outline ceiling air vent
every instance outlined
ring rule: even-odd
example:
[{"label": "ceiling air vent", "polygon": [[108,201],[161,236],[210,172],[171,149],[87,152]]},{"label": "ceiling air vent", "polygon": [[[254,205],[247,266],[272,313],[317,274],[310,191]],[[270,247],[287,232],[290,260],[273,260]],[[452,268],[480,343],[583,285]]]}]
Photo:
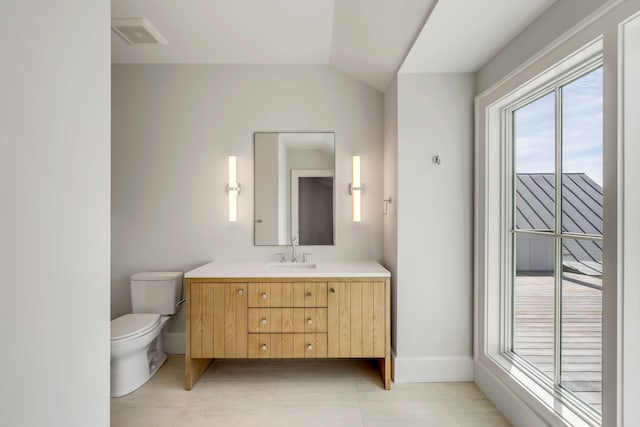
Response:
[{"label": "ceiling air vent", "polygon": [[165,45],[169,43],[167,41],[146,18],[114,18],[112,21],[112,29],[126,41],[129,45]]}]

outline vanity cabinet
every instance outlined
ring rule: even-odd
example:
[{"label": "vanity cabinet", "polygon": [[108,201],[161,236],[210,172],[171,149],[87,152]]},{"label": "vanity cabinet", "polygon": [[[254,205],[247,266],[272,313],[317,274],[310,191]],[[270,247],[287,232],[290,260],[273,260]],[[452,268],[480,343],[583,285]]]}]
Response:
[{"label": "vanity cabinet", "polygon": [[384,387],[390,388],[390,298],[389,279],[385,277],[356,278],[235,278],[231,279],[201,278],[187,278],[185,283],[186,297],[186,389],[190,390],[213,359],[232,358],[266,359],[271,358],[365,358],[378,360]]}]

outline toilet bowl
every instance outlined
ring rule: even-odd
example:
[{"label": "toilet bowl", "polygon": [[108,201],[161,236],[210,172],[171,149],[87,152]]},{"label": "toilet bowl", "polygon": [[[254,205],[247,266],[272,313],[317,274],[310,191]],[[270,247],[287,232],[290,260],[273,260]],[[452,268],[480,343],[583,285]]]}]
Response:
[{"label": "toilet bowl", "polygon": [[127,314],[112,321],[111,330],[111,397],[119,397],[130,393],[146,383],[162,365],[166,361],[167,357],[163,350],[163,336],[162,331],[170,316],[161,316],[157,314]]},{"label": "toilet bowl", "polygon": [[176,312],[182,286],[182,272],[170,272],[160,273],[153,273],[139,273],[131,276],[131,286],[132,304],[134,313],[126,314],[111,321],[111,397],[118,397],[131,393],[147,382],[157,371],[167,359],[163,344],[163,330],[172,314]]}]

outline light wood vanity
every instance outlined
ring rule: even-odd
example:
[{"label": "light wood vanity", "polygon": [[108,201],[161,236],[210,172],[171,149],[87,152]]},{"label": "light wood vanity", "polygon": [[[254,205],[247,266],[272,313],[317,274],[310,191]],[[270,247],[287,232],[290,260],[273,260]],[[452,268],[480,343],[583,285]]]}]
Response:
[{"label": "light wood vanity", "polygon": [[283,358],[365,358],[378,360],[384,388],[390,389],[390,273],[376,262],[335,262],[317,264],[317,268],[268,269],[266,263],[211,263],[185,274],[186,306],[186,355],[185,388],[190,391],[213,359],[232,358],[236,359]]}]

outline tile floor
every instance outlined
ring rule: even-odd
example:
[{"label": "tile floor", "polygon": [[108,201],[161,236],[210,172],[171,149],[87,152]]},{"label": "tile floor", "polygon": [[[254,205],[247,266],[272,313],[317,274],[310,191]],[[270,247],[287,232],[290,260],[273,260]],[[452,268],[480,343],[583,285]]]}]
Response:
[{"label": "tile floor", "polygon": [[473,383],[442,383],[392,384],[392,391],[383,391],[377,368],[369,361],[341,360],[307,361],[303,360],[243,361],[215,361],[191,391],[183,390],[184,360],[182,356],[171,356],[155,376],[145,385],[129,395],[111,400],[111,427],[189,427],[212,426],[220,427],[269,426],[376,427],[380,426],[409,427],[417,426],[458,427],[476,426],[491,427],[510,426],[508,422]]}]

